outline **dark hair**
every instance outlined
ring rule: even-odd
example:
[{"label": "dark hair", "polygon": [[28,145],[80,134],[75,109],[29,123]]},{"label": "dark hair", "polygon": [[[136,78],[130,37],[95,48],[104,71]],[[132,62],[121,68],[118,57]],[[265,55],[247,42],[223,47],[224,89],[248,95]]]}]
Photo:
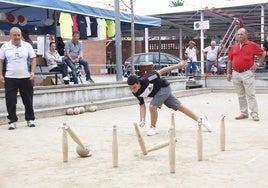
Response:
[{"label": "dark hair", "polygon": [[127,80],[128,85],[132,85],[140,83],[139,82],[139,80],[137,76],[135,75],[130,75]]},{"label": "dark hair", "polygon": [[57,44],[54,42],[50,42],[49,44],[50,48],[52,44]]},{"label": "dark hair", "polygon": [[73,31],[73,35],[72,36],[76,35],[74,34],[79,34],[80,36],[80,32],[78,31]]}]

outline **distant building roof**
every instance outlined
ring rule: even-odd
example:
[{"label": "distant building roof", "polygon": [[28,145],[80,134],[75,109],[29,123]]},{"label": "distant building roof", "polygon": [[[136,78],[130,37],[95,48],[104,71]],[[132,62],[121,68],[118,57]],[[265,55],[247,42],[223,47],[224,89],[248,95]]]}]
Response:
[{"label": "distant building roof", "polygon": [[[260,38],[261,32],[261,26],[266,34],[268,33],[268,25],[266,22],[262,27],[261,22],[261,11],[263,7],[264,13],[263,20],[268,22],[268,2],[257,0],[250,2],[246,1],[231,1],[218,7],[205,7],[201,8],[191,7],[174,7],[149,15],[154,17],[161,18],[161,28],[149,28],[149,36],[178,36],[180,29],[183,31],[183,37],[187,37],[192,38],[200,36],[200,30],[194,30],[194,22],[200,21],[201,16],[200,16],[203,11],[204,20],[209,20],[210,25],[210,29],[204,31],[204,36],[223,36],[233,21],[236,19],[242,20],[243,26],[247,28],[250,34]],[[141,36],[144,34],[137,32],[136,36]]]}]

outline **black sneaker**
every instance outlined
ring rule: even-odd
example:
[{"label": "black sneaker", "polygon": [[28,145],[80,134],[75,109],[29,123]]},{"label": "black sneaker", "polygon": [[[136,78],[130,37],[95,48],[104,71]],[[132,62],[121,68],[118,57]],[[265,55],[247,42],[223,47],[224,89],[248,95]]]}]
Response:
[{"label": "black sneaker", "polygon": [[71,84],[70,83],[70,81],[68,80],[64,80],[64,84],[67,85]]}]

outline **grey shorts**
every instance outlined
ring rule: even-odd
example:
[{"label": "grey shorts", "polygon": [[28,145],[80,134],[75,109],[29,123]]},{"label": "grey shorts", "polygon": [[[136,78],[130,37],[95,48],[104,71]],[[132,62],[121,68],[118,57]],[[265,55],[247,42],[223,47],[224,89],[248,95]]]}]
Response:
[{"label": "grey shorts", "polygon": [[181,103],[171,92],[171,90],[170,86],[166,86],[168,87],[162,87],[156,94],[152,99],[150,103],[151,105],[156,106],[159,108],[164,104],[169,108],[172,108],[173,110],[177,110],[177,106],[182,104]]}]

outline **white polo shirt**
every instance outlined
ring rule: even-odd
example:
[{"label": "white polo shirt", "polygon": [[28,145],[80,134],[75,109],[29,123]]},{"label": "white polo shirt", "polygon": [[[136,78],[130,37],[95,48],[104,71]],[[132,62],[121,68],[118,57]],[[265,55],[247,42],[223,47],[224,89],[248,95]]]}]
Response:
[{"label": "white polo shirt", "polygon": [[216,45],[214,49],[213,50],[211,46],[209,46],[205,48],[204,51],[205,52],[207,53],[207,60],[212,61],[216,61],[217,60],[218,50],[219,52],[219,47],[217,46]]},{"label": "white polo shirt", "polygon": [[[189,56],[187,57],[191,57],[192,58],[192,62],[197,62],[197,53],[195,48],[193,47],[192,49],[188,47],[187,47],[185,51],[185,53]],[[187,61],[188,62],[190,62],[189,58]]]},{"label": "white polo shirt", "polygon": [[30,76],[30,58],[32,58],[36,57],[36,55],[31,45],[28,43],[21,40],[21,43],[17,46],[13,45],[11,41],[7,42],[3,44],[0,50],[0,59],[4,60],[6,58],[7,60],[5,77],[10,78],[29,78]]}]

